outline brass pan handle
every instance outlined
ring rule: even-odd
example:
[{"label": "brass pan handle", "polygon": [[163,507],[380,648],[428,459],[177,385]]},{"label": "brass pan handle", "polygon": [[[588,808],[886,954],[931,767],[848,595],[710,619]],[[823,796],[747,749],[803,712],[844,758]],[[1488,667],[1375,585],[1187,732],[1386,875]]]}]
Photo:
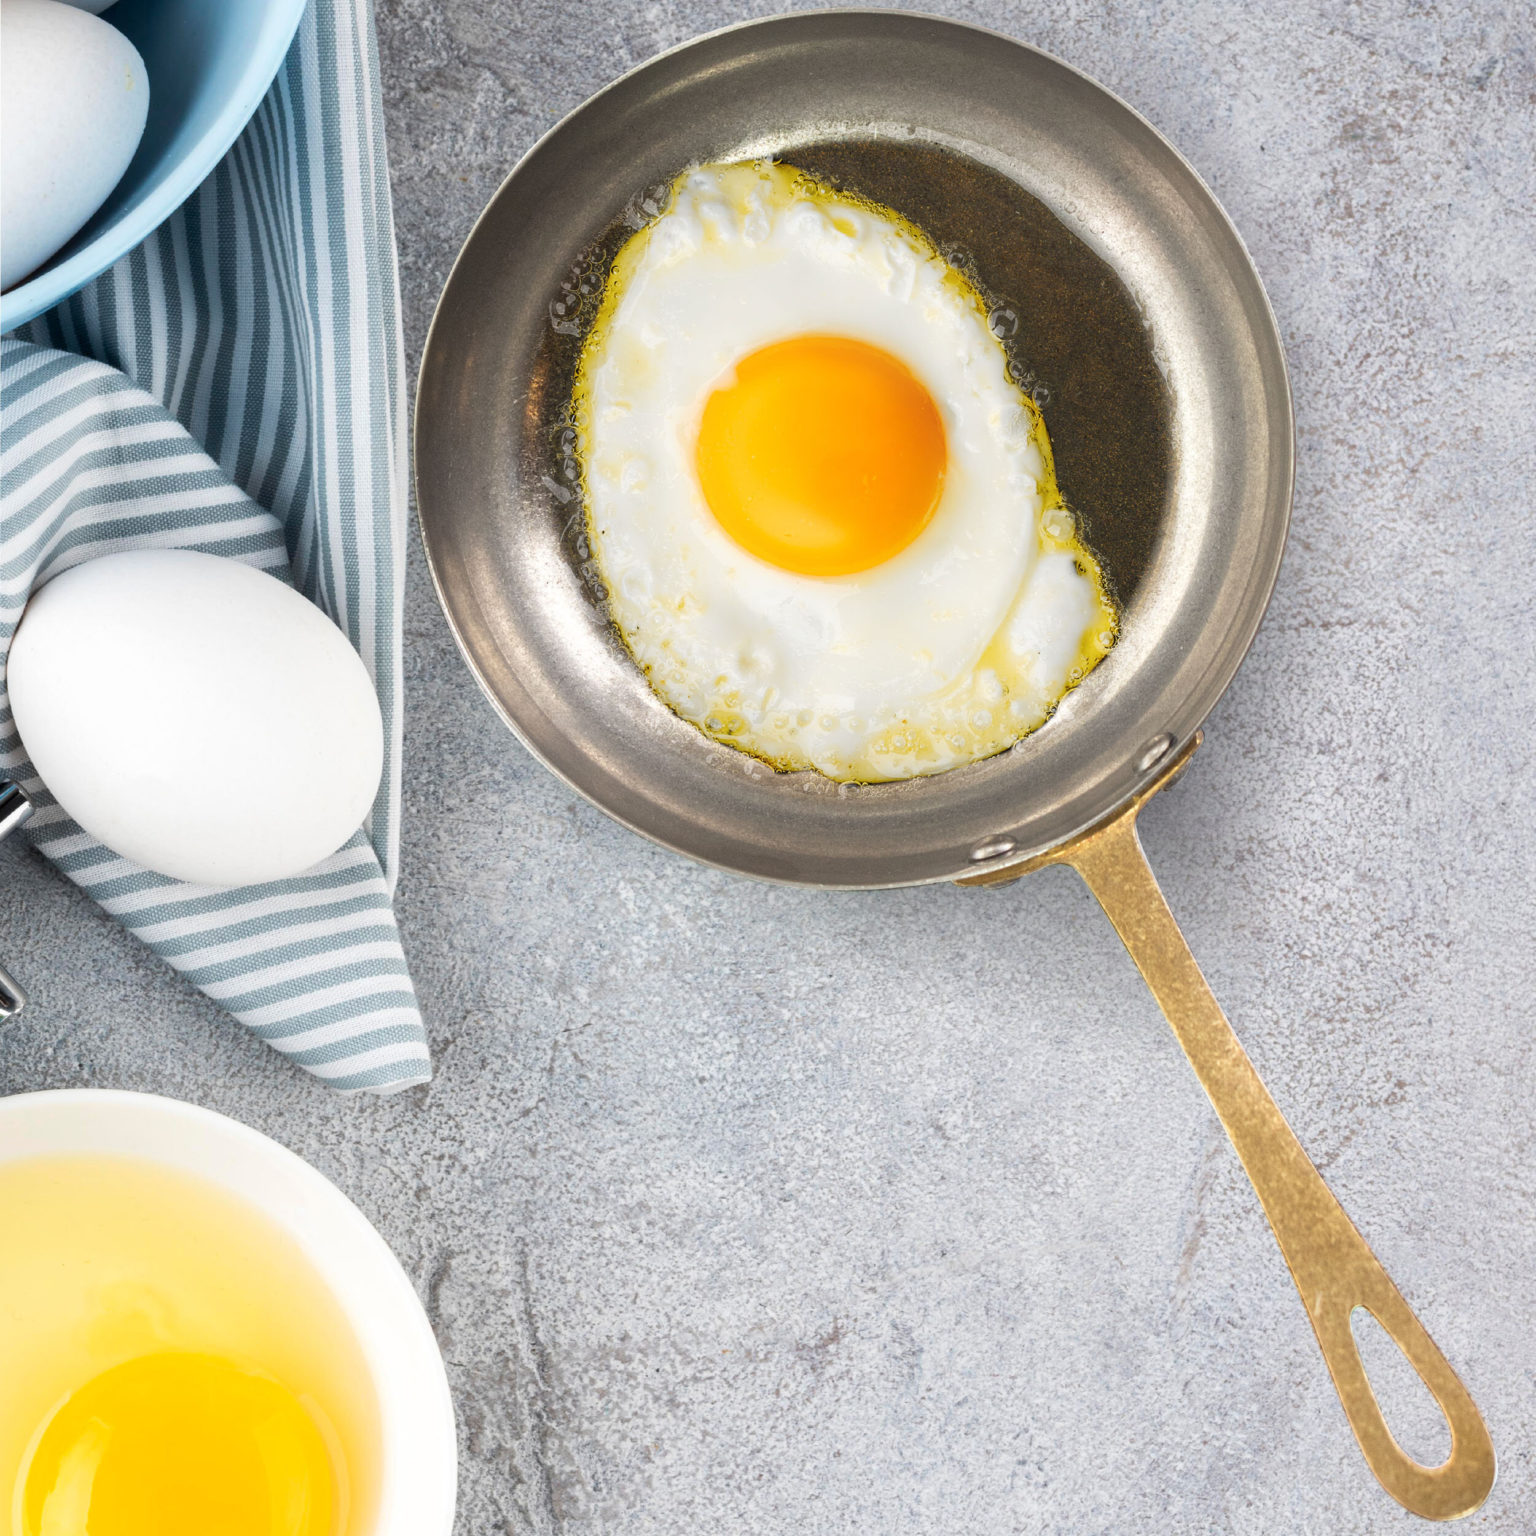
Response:
[{"label": "brass pan handle", "polygon": [[[1349,1422],[1370,1468],[1386,1490],[1409,1511],[1429,1519],[1452,1519],[1470,1514],[1484,1502],[1495,1480],[1495,1456],[1487,1428],[1466,1389],[1310,1161],[1240,1045],[1177,926],[1140,845],[1135,822],[1142,805],[1181,771],[1200,739],[1198,735],[1167,769],[1122,811],[1060,848],[991,877],[1004,879],[1051,862],[1075,867],[1108,916],[1162,1009],[1227,1130],[1262,1203],[1307,1311]],[[1416,1463],[1393,1439],[1369,1383],[1350,1323],[1356,1306],[1368,1310],[1395,1341],[1438,1403],[1450,1427],[1452,1444],[1447,1461],[1433,1469]]]}]

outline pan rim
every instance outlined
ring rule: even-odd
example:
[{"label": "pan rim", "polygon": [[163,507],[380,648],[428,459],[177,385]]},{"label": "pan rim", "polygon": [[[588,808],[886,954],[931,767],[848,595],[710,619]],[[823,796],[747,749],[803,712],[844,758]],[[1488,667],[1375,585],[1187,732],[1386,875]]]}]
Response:
[{"label": "pan rim", "polygon": [[[693,35],[632,65],[566,112],[532,142],[506,173],[469,228],[443,282],[423,343],[412,418],[412,486],[416,496],[416,521],[433,589],[460,656],[497,715],[540,765],[611,819],[654,844],[705,866],[764,883],[828,890],[873,890],[952,882],[982,872],[992,877],[1062,846],[1127,805],[1199,731],[1236,676],[1251,649],[1272,601],[1289,537],[1294,501],[1296,466],[1296,421],[1289,366],[1276,313],[1249,247],[1219,198],[1193,164],[1147,117],[1110,88],[1051,52],[996,29],[928,12],[847,6],[754,17]],[[1239,256],[1257,302],[1258,319],[1278,370],[1276,397],[1283,419],[1269,437],[1276,461],[1270,476],[1275,488],[1266,546],[1249,569],[1242,618],[1185,695],[1196,711],[1166,736],[1167,745],[1129,783],[1114,804],[1061,835],[1036,844],[1011,846],[1005,853],[952,870],[888,880],[822,880],[749,869],[672,840],[599,799],[537,745],[498,694],[471,645],[455,608],[475,602],[469,591],[450,597],[428,530],[421,482],[422,394],[450,293],[478,235],[516,179],[550,142],[636,78],[668,60],[735,34],[820,24],[842,19],[895,28],[926,24],[973,34],[1046,61],[1120,109],[1162,149],[1198,192]]]}]

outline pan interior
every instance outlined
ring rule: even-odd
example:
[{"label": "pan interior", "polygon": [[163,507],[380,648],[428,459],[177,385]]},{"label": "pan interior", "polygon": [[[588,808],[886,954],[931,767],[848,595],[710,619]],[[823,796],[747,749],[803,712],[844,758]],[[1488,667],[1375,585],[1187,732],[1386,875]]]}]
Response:
[{"label": "pan interior", "polygon": [[[970,280],[989,305],[991,327],[1008,354],[1010,374],[1041,410],[1051,439],[1060,488],[1088,543],[1100,558],[1119,608],[1132,606],[1152,559],[1173,489],[1169,391],[1155,357],[1154,338],[1134,298],[1109,263],[1066,226],[1045,203],[992,167],[945,146],[903,138],[809,142],[783,146],[780,158],[835,188],[890,207],[919,227]],[[588,559],[579,520],[568,517],[581,495],[579,468],[572,459],[570,400],[581,346],[595,318],[613,259],[666,192],[656,186],[626,206],[580,255],[553,298],[557,315],[540,338],[525,426],[530,467],[543,454],[538,476],[554,508],[567,511],[567,555],[600,605],[601,585]]]},{"label": "pan interior", "polygon": [[[759,877],[829,885],[885,885],[974,873],[977,849],[1011,843],[1006,859],[1048,847],[1108,812],[1146,777],[1149,744],[1191,736],[1237,666],[1274,580],[1289,501],[1289,399],[1270,313],[1242,247],[1199,180],[1148,126],[1098,87],[1046,56],[969,27],[887,13],[818,13],[733,29],[662,57],[595,98],[538,146],[498,192],[463,251],[434,320],[417,399],[417,500],[438,590],[467,660],[505,718],[543,760],[612,815],[672,848]],[[929,778],[863,787],[773,770],[682,723],[653,695],[609,624],[585,544],[569,404],[572,370],[614,252],[651,213],[669,180],[692,164],[770,155],[898,210],[947,250],[988,295],[1018,377],[1043,407],[1065,495],[1107,569],[1123,614],[1120,643],[1040,730],[997,758]]]}]

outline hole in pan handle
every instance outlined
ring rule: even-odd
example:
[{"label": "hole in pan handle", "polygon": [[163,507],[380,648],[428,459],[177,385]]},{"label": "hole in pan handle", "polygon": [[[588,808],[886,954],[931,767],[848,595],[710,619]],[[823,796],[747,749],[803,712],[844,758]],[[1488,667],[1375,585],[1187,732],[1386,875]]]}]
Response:
[{"label": "hole in pan handle", "polygon": [[[1164,1013],[1226,1128],[1262,1203],[1307,1311],[1346,1415],[1371,1470],[1386,1490],[1410,1512],[1428,1519],[1453,1519],[1473,1513],[1486,1499],[1495,1479],[1495,1452],[1480,1413],[1468,1392],[1311,1162],[1242,1048],[1177,926],[1139,842],[1135,823],[1142,805],[1182,771],[1200,739],[1199,734],[1126,807],[1062,847],[992,877],[1006,878],[1050,862],[1075,867],[1108,916]],[[1368,1380],[1350,1322],[1356,1306],[1367,1308],[1398,1345],[1439,1405],[1451,1431],[1451,1454],[1438,1468],[1414,1461],[1393,1439]],[[986,875],[963,883],[988,883]]]},{"label": "hole in pan handle", "polygon": [[[33,807],[30,799],[21,787],[13,783],[0,781],[0,839],[18,828],[31,815]],[[26,993],[0,965],[0,1026],[5,1023],[25,1006],[27,1000]]]}]

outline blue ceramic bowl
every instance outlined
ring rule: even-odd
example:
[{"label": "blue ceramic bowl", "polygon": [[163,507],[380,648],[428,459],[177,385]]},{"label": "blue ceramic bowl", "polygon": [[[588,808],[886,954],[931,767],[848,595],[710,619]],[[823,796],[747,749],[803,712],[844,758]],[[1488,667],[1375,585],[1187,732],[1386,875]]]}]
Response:
[{"label": "blue ceramic bowl", "polygon": [[90,221],[43,267],[0,297],[0,331],[9,331],[77,291],[137,245],[182,204],[218,163],[250,119],[279,69],[303,13],[305,0],[121,0],[102,17],[126,35],[143,57],[151,97],[143,140],[122,179]]}]

